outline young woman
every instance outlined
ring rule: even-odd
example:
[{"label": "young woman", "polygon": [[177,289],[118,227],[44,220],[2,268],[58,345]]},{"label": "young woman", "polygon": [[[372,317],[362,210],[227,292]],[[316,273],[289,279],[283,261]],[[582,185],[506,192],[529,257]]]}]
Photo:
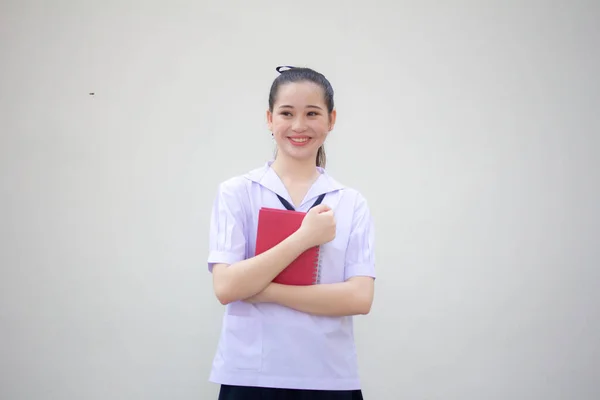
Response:
[{"label": "young woman", "polygon": [[[278,67],[280,73],[271,86],[267,122],[277,146],[276,158],[264,166],[223,182],[219,187],[211,219],[208,267],[212,273],[215,295],[226,307],[219,344],[214,360],[210,380],[221,385],[219,400],[285,399],[362,400],[351,316],[369,313],[374,293],[374,234],[372,220],[366,200],[358,191],[340,184],[325,172],[324,143],[336,120],[332,87],[323,75],[308,68]],[[258,212],[261,207],[284,208],[307,212],[300,228],[280,244],[257,256],[255,252]],[[273,279],[307,248],[321,245],[320,256],[322,272],[319,284],[308,286],[294,286],[272,283]]]}]

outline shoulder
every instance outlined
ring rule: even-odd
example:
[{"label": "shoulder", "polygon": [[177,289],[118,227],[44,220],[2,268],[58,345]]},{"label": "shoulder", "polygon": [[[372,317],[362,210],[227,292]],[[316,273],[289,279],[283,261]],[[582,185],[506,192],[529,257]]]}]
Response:
[{"label": "shoulder", "polygon": [[364,196],[362,192],[355,188],[350,187],[346,187],[343,189],[346,194],[352,198],[354,203],[356,206],[365,205],[367,204],[367,200],[365,196]]},{"label": "shoulder", "polygon": [[329,175],[326,177],[329,179],[332,188],[337,188],[340,193],[344,203],[350,206],[354,211],[366,208],[368,210],[368,203],[366,198],[360,190],[354,187],[343,184],[339,182]]},{"label": "shoulder", "polygon": [[347,187],[343,189],[344,191],[344,195],[347,196],[352,208],[353,212],[355,218],[360,218],[361,215],[369,215],[370,211],[369,204],[366,197],[364,196],[362,192],[357,189],[349,187]]},{"label": "shoulder", "polygon": [[349,201],[358,206],[366,204],[366,199],[359,189],[345,184],[339,181],[327,172],[324,168],[320,168],[320,170],[325,176],[328,181],[329,188],[333,191],[339,191],[345,200]]},{"label": "shoulder", "polygon": [[242,174],[236,175],[228,178],[222,181],[218,185],[218,190],[220,194],[227,195],[238,195],[247,192],[249,187],[256,178],[258,176],[262,173],[264,174],[264,168],[256,168]]},{"label": "shoulder", "polygon": [[338,194],[339,192],[339,199],[336,207],[339,213],[345,215],[353,221],[356,221],[365,218],[369,219],[371,214],[368,200],[361,190],[355,187],[340,184],[332,178],[328,178],[339,187]]},{"label": "shoulder", "polygon": [[224,195],[237,195],[242,192],[245,191],[248,184],[248,180],[243,177],[245,176],[241,175],[240,176],[236,176],[228,178],[222,181],[218,184],[218,188],[219,194]]}]

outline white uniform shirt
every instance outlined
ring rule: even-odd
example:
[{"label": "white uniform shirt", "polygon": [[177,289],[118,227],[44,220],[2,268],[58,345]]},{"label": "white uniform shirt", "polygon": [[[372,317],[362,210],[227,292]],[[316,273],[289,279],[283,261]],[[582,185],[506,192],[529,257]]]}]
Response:
[{"label": "white uniform shirt", "polygon": [[[210,377],[211,382],[233,385],[303,389],[340,390],[360,389],[352,317],[334,317],[316,316],[271,303],[250,304],[241,300],[227,305],[222,324],[222,330]],[[216,263],[232,264],[254,256],[259,208],[264,207],[284,209],[276,194],[292,203],[290,196],[269,162],[265,166],[226,181],[220,185],[213,207],[210,231],[209,272]],[[326,193],[323,203],[334,209],[336,224],[336,236],[334,240],[321,246],[321,285],[342,282],[353,276],[375,277],[374,242],[373,223],[366,200],[358,191],[341,185],[329,176],[324,169],[318,168],[321,174],[308,192],[297,211],[307,211],[321,193]]]}]

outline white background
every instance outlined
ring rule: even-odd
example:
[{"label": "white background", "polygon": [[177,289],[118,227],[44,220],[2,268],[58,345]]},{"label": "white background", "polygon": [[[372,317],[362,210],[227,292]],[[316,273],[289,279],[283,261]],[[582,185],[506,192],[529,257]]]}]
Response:
[{"label": "white background", "polygon": [[564,399],[591,400],[600,398],[600,298],[597,293],[600,276],[600,83],[600,7],[596,1],[545,2],[537,1],[379,1],[99,2],[2,0],[0,10],[0,399],[215,399],[218,388],[207,380],[217,341],[223,309],[215,299],[206,265],[210,208],[219,182],[264,164],[274,150],[265,120],[268,90],[280,64],[310,66],[327,75],[335,89],[339,121],[327,144],[330,174],[362,192],[368,200],[376,222],[378,271],[375,303],[370,315],[356,319],[357,340],[366,400],[426,399]]}]

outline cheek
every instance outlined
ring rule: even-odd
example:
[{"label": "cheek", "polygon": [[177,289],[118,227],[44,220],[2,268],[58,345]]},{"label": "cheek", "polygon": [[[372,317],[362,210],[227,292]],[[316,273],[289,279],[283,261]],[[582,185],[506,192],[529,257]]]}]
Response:
[{"label": "cheek", "polygon": [[281,135],[281,136],[285,134],[289,131],[289,127],[281,124],[279,124],[273,126],[273,133],[276,135]]},{"label": "cheek", "polygon": [[288,121],[280,119],[274,119],[272,123],[272,128],[275,133],[284,131],[288,129],[290,125]]},{"label": "cheek", "polygon": [[326,134],[329,130],[329,124],[327,121],[319,120],[317,121],[313,121],[310,125],[313,131],[320,134]]}]

